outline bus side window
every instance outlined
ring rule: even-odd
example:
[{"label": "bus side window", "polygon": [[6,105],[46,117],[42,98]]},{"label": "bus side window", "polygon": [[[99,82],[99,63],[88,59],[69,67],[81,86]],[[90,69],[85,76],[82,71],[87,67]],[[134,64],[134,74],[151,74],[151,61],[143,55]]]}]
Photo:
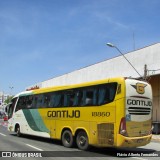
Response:
[{"label": "bus side window", "polygon": [[107,86],[101,86],[99,89],[99,96],[98,101],[98,105],[102,105],[108,102],[109,102],[109,89],[105,87]]},{"label": "bus side window", "polygon": [[74,95],[73,102],[73,106],[81,106],[83,102],[83,98],[82,100],[83,96],[83,93],[81,89],[77,89],[79,90],[74,90]]},{"label": "bus side window", "polygon": [[63,92],[55,92],[54,99],[55,100],[53,108],[54,107],[63,107],[64,103],[64,96]]},{"label": "bus side window", "polygon": [[43,106],[46,108],[50,107],[51,95],[52,94],[46,93],[44,95],[44,102]]},{"label": "bus side window", "polygon": [[111,83],[110,86],[110,101],[113,101],[114,100],[117,89],[117,85],[119,84],[116,83]]},{"label": "bus side window", "polygon": [[26,108],[31,109],[29,108],[33,108],[33,96],[27,96],[26,99]]},{"label": "bus side window", "polygon": [[101,105],[109,103],[113,101],[114,99],[117,87],[117,83],[108,83],[110,84],[100,85],[99,88],[99,92],[98,101],[98,105]]},{"label": "bus side window", "polygon": [[49,107],[54,107],[55,105],[54,106],[55,102],[55,95],[53,91],[50,95],[50,100]]},{"label": "bus side window", "polygon": [[52,108],[53,107],[60,107],[61,106],[62,108],[63,100],[63,96],[62,92],[54,92],[50,93],[49,99],[47,103],[48,103],[48,107]]},{"label": "bus side window", "polygon": [[84,88],[83,93],[83,106],[92,106],[97,105],[97,88],[95,85],[94,87],[90,87]]},{"label": "bus side window", "polygon": [[33,95],[32,104],[32,108],[35,109],[36,107],[37,99],[36,95]]},{"label": "bus side window", "polygon": [[73,105],[75,94],[73,90],[69,90],[65,92],[64,97],[64,106],[69,106],[67,107],[71,106],[69,107],[73,106]]},{"label": "bus side window", "polygon": [[35,106],[36,104],[35,108],[43,108],[44,102],[44,95],[42,94],[38,94],[40,95],[36,95],[35,100],[36,101]]},{"label": "bus side window", "polygon": [[16,109],[15,108],[15,112],[21,109],[25,109],[26,107],[26,97],[22,96],[24,97],[19,97]]}]

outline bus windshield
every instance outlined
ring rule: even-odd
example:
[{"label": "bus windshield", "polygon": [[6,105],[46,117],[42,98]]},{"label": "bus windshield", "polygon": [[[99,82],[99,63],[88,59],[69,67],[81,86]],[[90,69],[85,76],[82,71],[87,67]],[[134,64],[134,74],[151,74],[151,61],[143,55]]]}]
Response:
[{"label": "bus windshield", "polygon": [[12,99],[11,103],[8,108],[8,119],[10,119],[11,118],[13,114],[14,108],[17,98],[13,98],[15,99]]}]

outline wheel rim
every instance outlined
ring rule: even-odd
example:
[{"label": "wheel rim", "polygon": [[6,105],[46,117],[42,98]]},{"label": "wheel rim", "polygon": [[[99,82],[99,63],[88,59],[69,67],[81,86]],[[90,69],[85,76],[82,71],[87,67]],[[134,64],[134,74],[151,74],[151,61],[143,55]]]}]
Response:
[{"label": "wheel rim", "polygon": [[86,133],[84,132],[79,132],[81,133],[78,133],[77,138],[76,142],[77,140],[77,145],[79,149],[83,150],[87,150],[89,146],[88,139],[88,137]]},{"label": "wheel rim", "polygon": [[87,141],[85,136],[82,136],[79,138],[79,142],[80,146],[85,146],[86,142]]},{"label": "wheel rim", "polygon": [[20,128],[18,126],[17,130],[17,134],[19,137],[20,133]]},{"label": "wheel rim", "polygon": [[65,142],[68,144],[70,144],[71,140],[71,138],[69,134],[67,132],[64,136]]}]

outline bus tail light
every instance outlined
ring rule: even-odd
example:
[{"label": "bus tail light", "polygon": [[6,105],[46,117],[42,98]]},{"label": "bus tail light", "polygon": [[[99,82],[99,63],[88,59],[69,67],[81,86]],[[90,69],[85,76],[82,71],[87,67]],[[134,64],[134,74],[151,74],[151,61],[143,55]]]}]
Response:
[{"label": "bus tail light", "polygon": [[127,134],[126,125],[126,120],[124,116],[121,120],[120,124],[119,133],[124,136],[125,136],[129,135]]}]

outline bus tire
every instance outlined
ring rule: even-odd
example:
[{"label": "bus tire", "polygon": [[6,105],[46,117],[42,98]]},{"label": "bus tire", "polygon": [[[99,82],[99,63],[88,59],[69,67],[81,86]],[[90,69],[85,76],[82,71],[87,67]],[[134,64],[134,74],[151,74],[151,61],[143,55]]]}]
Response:
[{"label": "bus tire", "polygon": [[16,128],[16,132],[18,138],[19,137],[21,136],[20,128],[19,124]]},{"label": "bus tire", "polygon": [[89,147],[89,142],[88,137],[85,131],[81,130],[83,131],[79,131],[76,137],[76,141],[77,147],[81,150],[87,150]]},{"label": "bus tire", "polygon": [[74,142],[74,140],[72,134],[70,130],[65,130],[62,134],[62,138],[61,138],[63,146],[68,147],[66,148],[71,148],[73,146]]}]

